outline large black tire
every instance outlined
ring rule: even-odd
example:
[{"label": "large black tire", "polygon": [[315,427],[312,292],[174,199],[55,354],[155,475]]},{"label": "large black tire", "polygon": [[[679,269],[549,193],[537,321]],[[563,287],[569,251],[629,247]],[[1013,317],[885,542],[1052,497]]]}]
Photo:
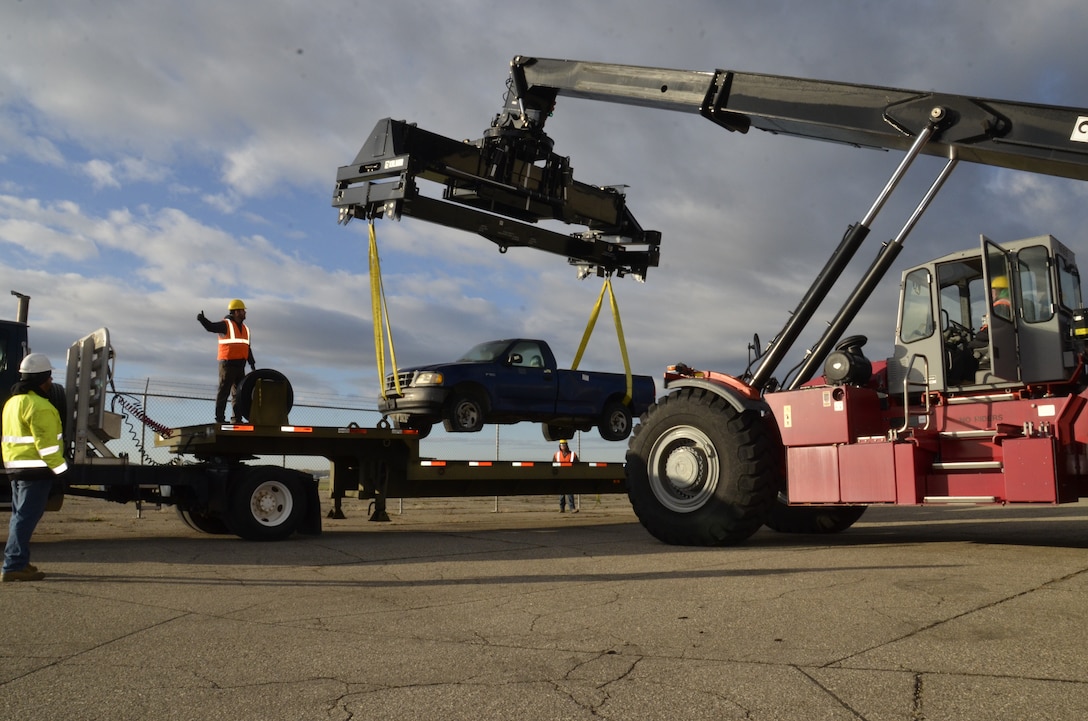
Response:
[{"label": "large black tire", "polygon": [[274,466],[248,466],[236,476],[228,513],[228,524],[231,531],[242,538],[255,541],[272,541],[285,539],[299,528],[306,516],[307,499],[303,479],[305,475],[293,470]]},{"label": "large black tire", "polygon": [[223,535],[231,532],[227,524],[220,517],[211,515],[205,511],[186,508],[176,505],[176,510],[179,517],[189,528],[204,533],[216,535]]},{"label": "large black tire", "polygon": [[447,403],[444,427],[447,432],[457,432],[464,433],[481,431],[484,425],[485,411],[485,402],[479,392],[472,390],[455,390]]},{"label": "large black tire", "polygon": [[259,369],[253,371],[245,376],[239,385],[237,403],[233,408],[242,418],[249,419],[252,406],[253,394],[256,389],[257,380],[267,380],[285,383],[285,411],[289,412],[293,406],[293,388],[285,375],[273,369]]},{"label": "large black tire", "polygon": [[789,506],[780,501],[776,501],[766,521],[766,525],[777,532],[799,534],[829,534],[841,532],[853,525],[863,514],[868,506]]},{"label": "large black tire", "polygon": [[605,403],[598,425],[599,434],[605,441],[620,441],[625,440],[630,436],[632,428],[632,417],[630,408],[619,400],[610,400]]},{"label": "large black tire", "polygon": [[62,431],[66,431],[68,422],[67,405],[67,398],[64,386],[58,383],[53,383],[49,390],[48,399],[57,410],[62,421]]},{"label": "large black tire", "polygon": [[684,388],[657,401],[642,417],[630,442],[625,462],[629,500],[642,525],[656,538],[668,544],[710,546],[734,545],[746,540],[764,524],[774,502],[781,468],[781,448],[764,425],[774,420],[753,410],[740,412],[720,396],[702,389]]}]

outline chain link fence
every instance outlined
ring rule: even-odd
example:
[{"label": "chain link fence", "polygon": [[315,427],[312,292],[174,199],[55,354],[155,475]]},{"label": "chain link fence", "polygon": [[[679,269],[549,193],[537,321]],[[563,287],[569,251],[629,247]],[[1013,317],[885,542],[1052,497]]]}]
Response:
[{"label": "chain link fence", "polygon": [[[147,379],[114,379],[106,397],[106,409],[122,416],[122,437],[109,444],[116,454],[127,453],[134,462],[145,464],[167,464],[174,458],[166,448],[156,448],[154,440],[159,429],[209,424],[214,421],[216,385]],[[374,427],[383,417],[370,400],[359,397],[295,393],[289,416],[290,424],[300,426],[324,426],[343,427],[352,423],[365,427]],[[322,459],[307,458],[303,461],[286,457],[262,457],[262,462],[301,468],[321,473],[328,472]],[[229,400],[227,412],[228,418],[231,411]]]}]

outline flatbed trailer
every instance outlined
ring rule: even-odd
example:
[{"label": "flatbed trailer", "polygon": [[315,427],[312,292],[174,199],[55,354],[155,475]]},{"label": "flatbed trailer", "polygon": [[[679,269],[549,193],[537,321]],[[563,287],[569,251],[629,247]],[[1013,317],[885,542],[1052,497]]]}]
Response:
[{"label": "flatbed trailer", "polygon": [[155,444],[177,454],[192,454],[205,461],[228,459],[240,460],[253,455],[319,456],[329,460],[332,506],[329,517],[342,517],[341,499],[351,496],[375,501],[371,520],[387,520],[385,499],[475,496],[514,496],[537,495],[626,493],[623,463],[477,460],[445,460],[420,457],[419,432],[412,430],[352,425],[337,427],[237,424],[210,424],[173,429],[169,437],[158,436]]},{"label": "flatbed trailer", "polygon": [[[516,496],[573,493],[626,493],[623,463],[555,463],[547,461],[442,460],[420,457],[420,434],[417,430],[393,428],[388,422],[372,428],[351,424],[340,427],[298,426],[288,422],[290,384],[281,373],[255,371],[256,382],[243,381],[242,389],[251,388],[245,423],[196,425],[172,428],[156,427],[155,446],[169,451],[173,458],[168,464],[138,463],[109,445],[121,437],[121,415],[106,410],[115,357],[107,328],[101,328],[71,345],[67,356],[65,385],[55,384],[52,400],[64,419],[64,445],[69,469],[51,501],[51,511],[61,508],[65,494],[123,503],[174,505],[185,524],[205,533],[232,534],[251,540],[280,540],[297,533],[317,535],[322,527],[319,483],[312,473],[277,465],[259,464],[262,456],[322,457],[329,462],[332,506],[329,517],[343,517],[342,499],[350,496],[373,500],[372,521],[389,521],[386,499],[501,495]],[[26,347],[26,297],[22,295],[18,321],[0,321],[0,330],[19,348]]]}]

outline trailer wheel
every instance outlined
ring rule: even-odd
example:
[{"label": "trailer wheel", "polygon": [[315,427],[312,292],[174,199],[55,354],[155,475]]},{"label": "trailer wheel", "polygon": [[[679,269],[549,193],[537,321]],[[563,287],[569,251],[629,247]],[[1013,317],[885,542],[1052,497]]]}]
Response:
[{"label": "trailer wheel", "polygon": [[204,511],[177,506],[176,510],[179,517],[188,527],[199,532],[216,535],[230,534],[230,530],[221,517],[211,515]]},{"label": "trailer wheel", "polygon": [[738,544],[749,537],[763,525],[774,501],[781,452],[766,428],[765,419],[756,411],[739,411],[718,395],[699,388],[685,388],[659,400],[644,414],[631,439],[625,461],[629,500],[642,525],[656,538],[669,544],[714,546]]},{"label": "trailer wheel", "polygon": [[766,521],[767,526],[776,532],[799,534],[830,534],[840,532],[850,528],[863,514],[868,506],[789,506],[780,501],[776,501],[771,510]]},{"label": "trailer wheel", "polygon": [[630,436],[632,427],[632,417],[630,408],[619,400],[609,400],[604,406],[598,426],[599,435],[606,441],[621,441],[626,439]]},{"label": "trailer wheel", "polygon": [[455,390],[447,406],[447,416],[444,422],[444,429],[449,432],[477,432],[481,430],[484,424],[484,402],[478,392],[470,390]]},{"label": "trailer wheel", "polygon": [[272,541],[285,539],[298,529],[306,515],[306,496],[298,473],[289,469],[270,466],[247,467],[232,492],[230,509],[228,513],[230,530],[243,539],[257,541]]}]

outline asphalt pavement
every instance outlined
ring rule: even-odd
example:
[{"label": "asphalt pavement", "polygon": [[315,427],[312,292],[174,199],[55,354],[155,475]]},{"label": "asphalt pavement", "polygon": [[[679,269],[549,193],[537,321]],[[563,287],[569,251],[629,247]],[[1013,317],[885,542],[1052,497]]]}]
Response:
[{"label": "asphalt pavement", "polygon": [[345,502],[346,520],[325,520],[324,534],[268,544],[191,532],[171,511],[74,498],[44,520],[32,544],[33,562],[49,574],[42,582],[0,585],[0,718],[31,721],[136,720],[521,719],[992,721],[1005,719],[1083,721],[1088,714],[1088,505],[1004,508],[871,508],[852,530],[833,536],[790,536],[763,530],[741,547],[712,549],[665,546],[643,531],[622,496],[583,497],[581,514],[558,514],[557,498],[468,499],[390,502],[391,523],[370,523],[363,501]]}]

